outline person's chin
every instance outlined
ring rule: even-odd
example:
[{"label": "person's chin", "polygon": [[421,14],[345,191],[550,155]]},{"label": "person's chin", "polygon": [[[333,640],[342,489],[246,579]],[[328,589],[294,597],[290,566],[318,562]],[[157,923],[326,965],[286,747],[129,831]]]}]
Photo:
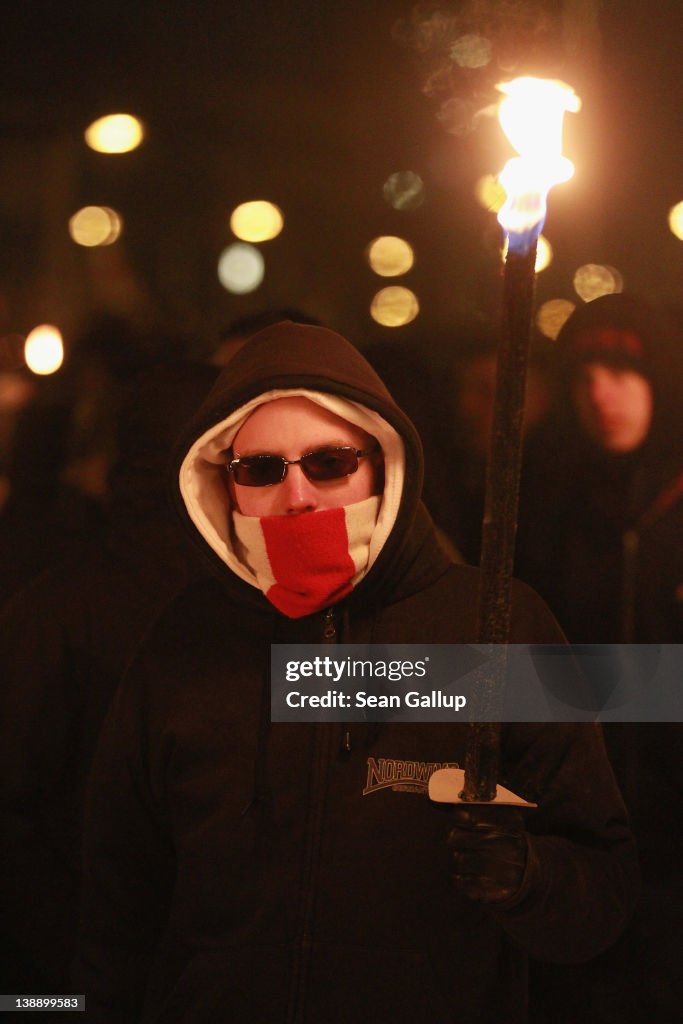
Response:
[{"label": "person's chin", "polygon": [[593,436],[595,443],[608,454],[618,455],[625,454],[632,450],[635,446],[631,441],[631,439],[618,424],[601,424],[596,429]]}]

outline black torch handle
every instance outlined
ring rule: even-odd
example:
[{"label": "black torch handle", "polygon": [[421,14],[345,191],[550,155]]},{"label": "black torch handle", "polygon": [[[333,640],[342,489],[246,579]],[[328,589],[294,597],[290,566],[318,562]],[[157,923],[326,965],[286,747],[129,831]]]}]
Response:
[{"label": "black torch handle", "polygon": [[[482,532],[481,568],[478,619],[478,640],[480,644],[504,645],[508,642],[510,622],[510,591],[514,560],[522,455],[524,402],[534,300],[536,248],[535,242],[528,253],[507,252],[504,275],[502,330],[498,358],[496,387],[486,484],[485,508]],[[477,697],[466,758],[463,800],[490,801],[495,798],[499,765],[500,721],[490,721],[499,717],[504,695],[506,664],[504,647],[499,647],[489,661],[490,669],[483,674]]]}]

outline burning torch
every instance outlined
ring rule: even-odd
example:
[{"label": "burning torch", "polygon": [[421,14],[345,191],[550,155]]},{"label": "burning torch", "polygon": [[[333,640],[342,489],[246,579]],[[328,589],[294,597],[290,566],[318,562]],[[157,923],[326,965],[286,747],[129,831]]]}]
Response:
[{"label": "burning torch", "polygon": [[574,165],[561,153],[564,112],[580,110],[580,100],[569,86],[559,81],[522,77],[496,87],[504,94],[498,113],[501,127],[517,154],[508,161],[499,178],[507,197],[497,217],[508,238],[504,276],[502,325],[487,477],[482,542],[478,642],[489,646],[490,658],[478,690],[464,770],[447,768],[431,775],[429,797],[438,802],[490,802],[524,804],[523,800],[497,786],[502,710],[506,669],[505,645],[508,641],[510,620],[510,589],[514,558],[522,448],[522,430],[526,376],[534,300],[536,245],[545,219],[547,195],[551,187],[571,178]]}]

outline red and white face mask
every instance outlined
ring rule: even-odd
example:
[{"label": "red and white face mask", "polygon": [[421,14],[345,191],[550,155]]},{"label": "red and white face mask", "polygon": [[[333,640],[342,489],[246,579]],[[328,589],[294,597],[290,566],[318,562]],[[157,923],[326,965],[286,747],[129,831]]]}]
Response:
[{"label": "red and white face mask", "polygon": [[381,498],[375,495],[363,501],[342,507],[287,516],[249,517],[233,511],[233,524],[236,537],[235,551],[256,578],[257,584],[267,598],[280,612],[291,618],[299,618],[329,607],[348,595],[363,577],[369,568],[370,544],[375,529]]}]

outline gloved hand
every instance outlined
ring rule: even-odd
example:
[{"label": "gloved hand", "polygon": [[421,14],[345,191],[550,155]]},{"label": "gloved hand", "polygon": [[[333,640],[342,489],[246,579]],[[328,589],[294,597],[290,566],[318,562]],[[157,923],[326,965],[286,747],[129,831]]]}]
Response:
[{"label": "gloved hand", "polygon": [[521,811],[507,806],[459,804],[449,809],[455,821],[448,837],[448,845],[452,852],[452,877],[458,889],[468,897],[486,904],[493,904],[507,900],[519,890],[525,870],[528,850],[527,837]]}]

